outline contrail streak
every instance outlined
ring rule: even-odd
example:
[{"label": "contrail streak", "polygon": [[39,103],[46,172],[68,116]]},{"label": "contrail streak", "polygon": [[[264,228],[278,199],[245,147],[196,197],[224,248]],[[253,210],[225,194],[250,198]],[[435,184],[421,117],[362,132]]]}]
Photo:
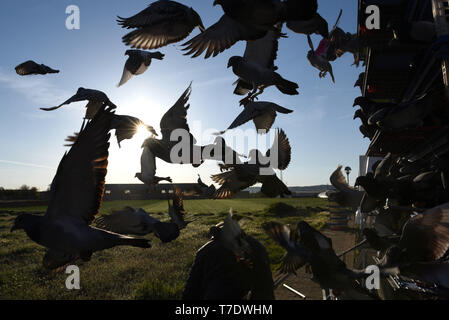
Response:
[{"label": "contrail streak", "polygon": [[14,161],[4,160],[0,160],[0,163],[10,164],[14,165],[23,166],[33,167],[40,168],[50,169],[54,169],[54,167],[47,166],[43,165],[28,163]]}]

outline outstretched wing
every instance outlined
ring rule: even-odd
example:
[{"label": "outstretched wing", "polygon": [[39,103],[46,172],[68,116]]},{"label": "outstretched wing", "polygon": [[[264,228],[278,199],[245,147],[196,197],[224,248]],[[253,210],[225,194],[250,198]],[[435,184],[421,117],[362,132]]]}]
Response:
[{"label": "outstretched wing", "polygon": [[349,186],[346,179],[343,175],[341,171],[343,165],[339,165],[337,169],[331,174],[330,179],[331,184],[338,190],[341,191],[356,191],[355,189]]},{"label": "outstretched wing", "polygon": [[177,129],[183,129],[190,132],[186,117],[187,115],[187,111],[190,106],[188,102],[191,92],[191,83],[189,86],[174,105],[168,110],[162,118],[160,122],[160,126],[162,134],[162,139],[165,140],[170,141],[170,136],[173,131]]},{"label": "outstretched wing", "polygon": [[263,223],[262,227],[269,237],[273,239],[276,243],[282,247],[288,252],[283,256],[280,267],[277,269],[282,273],[294,273],[306,263],[306,251],[304,251],[304,256],[301,255],[302,251],[297,249],[298,243],[298,236],[296,232],[291,230],[288,226],[279,223],[273,222]]},{"label": "outstretched wing", "polygon": [[449,202],[440,206],[428,210],[412,218],[405,224],[399,245],[401,247],[406,248],[409,255],[412,255],[415,261],[434,261],[439,259],[444,256],[449,249]]},{"label": "outstretched wing", "polygon": [[57,216],[70,216],[82,218],[89,224],[98,212],[102,202],[105,181],[105,177],[107,172],[109,140],[110,137],[111,121],[113,113],[103,108],[78,136],[76,141],[68,152],[63,157],[58,167],[56,175],[53,180],[50,192],[51,196],[46,215],[51,218]]},{"label": "outstretched wing", "polygon": [[236,193],[245,189],[257,183],[258,167],[256,166],[247,165],[243,164],[244,165],[236,165],[232,170],[215,175],[210,176],[214,182],[220,184],[221,186],[214,194],[214,198],[222,199],[230,197]]},{"label": "outstretched wing", "polygon": [[237,41],[242,40],[248,37],[248,32],[245,27],[238,22],[224,14],[219,21],[207,29],[202,33],[182,45],[185,46],[184,51],[190,50],[184,55],[189,55],[193,54],[192,58],[198,57],[207,49],[205,56],[205,58],[209,58],[211,56],[215,56],[234,45]]},{"label": "outstretched wing", "polygon": [[146,227],[140,217],[133,208],[127,207],[119,211],[115,211],[109,215],[103,215],[97,218],[94,223],[98,227],[115,233],[124,234],[134,234],[139,235],[149,233],[145,231]]},{"label": "outstretched wing", "polygon": [[276,168],[280,170],[285,170],[288,166],[291,160],[291,147],[288,139],[284,131],[282,129],[276,134],[275,139],[273,144],[271,148],[266,152],[266,156],[269,157],[273,156],[277,156],[277,162],[278,164]]},{"label": "outstretched wing", "polygon": [[126,29],[136,28],[154,25],[160,23],[164,21],[175,21],[186,14],[187,7],[181,4],[174,1],[169,1],[164,0],[160,1],[157,1],[151,4],[145,9],[141,11],[135,15],[127,18],[118,17],[117,23]]}]

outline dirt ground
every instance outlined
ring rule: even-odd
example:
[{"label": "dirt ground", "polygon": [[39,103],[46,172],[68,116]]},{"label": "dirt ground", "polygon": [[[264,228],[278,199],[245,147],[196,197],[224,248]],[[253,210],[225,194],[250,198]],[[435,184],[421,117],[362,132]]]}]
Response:
[{"label": "dirt ground", "polygon": [[[310,280],[311,274],[306,274],[304,267],[297,271],[297,276],[292,276],[281,283],[275,291],[276,300],[304,300],[299,296],[283,286],[284,283],[306,296],[306,300],[323,300],[323,295],[322,290],[318,284]],[[356,240],[355,230],[352,221],[350,221],[349,227],[342,231],[338,231],[330,230],[327,226],[320,231],[326,236],[331,238],[336,253],[338,254],[346,250],[354,245]],[[344,256],[343,260],[347,265],[349,267],[353,267],[354,251],[352,251]],[[277,272],[273,276],[275,281],[282,277]]]}]

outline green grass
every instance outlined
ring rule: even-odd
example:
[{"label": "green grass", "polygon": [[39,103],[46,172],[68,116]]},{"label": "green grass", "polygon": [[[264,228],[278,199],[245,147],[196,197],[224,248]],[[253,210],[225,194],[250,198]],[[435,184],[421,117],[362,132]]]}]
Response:
[{"label": "green grass", "polygon": [[[95,253],[89,262],[76,262],[80,269],[80,290],[67,290],[65,286],[66,275],[63,271],[58,273],[48,273],[42,267],[42,258],[46,250],[29,239],[23,231],[9,232],[17,212],[45,212],[46,207],[8,208],[0,209],[0,299],[175,299],[179,299],[197,250],[209,239],[208,232],[210,227],[223,220],[231,206],[243,229],[249,234],[256,238],[266,246],[274,270],[284,253],[261,229],[261,223],[269,221],[274,221],[294,225],[302,218],[318,229],[322,228],[328,220],[327,200],[312,198],[288,199],[276,199],[258,198],[252,199],[209,200],[185,200],[184,205],[188,215],[187,219],[194,217],[199,218],[182,231],[179,239],[164,245],[152,235],[146,237],[152,241],[152,248],[144,249],[129,247],[118,247]],[[127,206],[142,208],[163,220],[168,220],[167,209],[167,201],[155,200],[145,201],[118,201],[104,202],[100,214],[108,214],[113,210]]]}]

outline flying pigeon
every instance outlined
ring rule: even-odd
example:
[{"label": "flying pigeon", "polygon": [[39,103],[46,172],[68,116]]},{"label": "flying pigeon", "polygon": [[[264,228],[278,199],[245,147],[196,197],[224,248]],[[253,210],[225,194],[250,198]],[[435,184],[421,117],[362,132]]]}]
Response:
[{"label": "flying pigeon", "polygon": [[318,34],[326,38],[329,36],[328,24],[326,20],[317,13],[313,18],[309,20],[291,20],[286,23],[287,28],[296,33],[301,34],[309,35],[314,34]]},{"label": "flying pigeon", "polygon": [[127,207],[118,211],[114,211],[109,215],[103,215],[97,218],[95,221],[96,226],[105,230],[121,234],[128,234],[142,236],[153,233],[164,243],[170,242],[176,239],[179,235],[179,229],[177,225],[173,223],[162,222],[157,219],[152,217],[143,209],[134,209],[130,207]]},{"label": "flying pigeon", "polygon": [[414,216],[404,225],[401,237],[398,244],[390,247],[387,251],[380,264],[383,267],[390,267],[405,264],[424,262],[431,262],[436,261],[444,257],[447,253],[449,249],[449,229],[448,225],[449,219],[449,204],[446,203]]},{"label": "flying pigeon", "polygon": [[[111,129],[115,129],[115,133],[119,147],[121,147],[121,142],[126,139],[132,139],[137,132],[139,127],[141,126],[145,128],[153,135],[157,135],[157,134],[153,127],[146,124],[139,119],[131,116],[121,115],[117,115],[113,114],[111,124]],[[66,141],[71,143],[64,146],[72,146],[75,141],[77,140],[79,133],[76,133],[72,136],[68,136]]]},{"label": "flying pigeon", "polygon": [[45,75],[51,73],[57,73],[61,72],[59,70],[55,70],[43,64],[38,65],[35,61],[29,60],[15,67],[16,72],[17,74],[22,76],[29,75]]},{"label": "flying pigeon", "polygon": [[358,190],[350,186],[347,182],[341,171],[342,167],[340,164],[337,169],[334,171],[330,177],[330,181],[332,185],[336,188],[337,192],[331,192],[328,196],[329,200],[337,202],[340,206],[345,207],[350,207],[356,210],[360,205],[364,192]]},{"label": "flying pigeon", "polygon": [[178,187],[175,186],[173,189],[172,205],[171,206],[169,199],[168,201],[169,211],[169,215],[171,219],[171,222],[177,225],[180,230],[184,229],[190,223],[194,221],[185,221],[184,218],[185,214],[185,210],[183,204],[183,194],[182,190]]},{"label": "flying pigeon", "polygon": [[126,83],[128,81],[135,75],[141,75],[147,70],[150,65],[153,58],[159,60],[163,60],[164,54],[157,52],[148,52],[140,50],[127,50],[125,54],[129,56],[125,64],[123,72],[122,77],[118,86],[119,87]]},{"label": "flying pigeon", "polygon": [[277,112],[285,114],[293,113],[293,110],[287,109],[276,104],[269,102],[261,101],[259,102],[249,102],[248,104],[244,105],[244,109],[227,129],[218,133],[223,134],[227,131],[238,127],[252,120],[254,123],[259,133],[265,133],[270,130],[277,116]]},{"label": "flying pigeon", "polygon": [[[266,36],[257,40],[250,40],[246,42],[246,47],[245,52],[243,57],[249,61],[256,63],[260,66],[275,71],[278,69],[274,64],[275,60],[277,59],[278,45],[279,38],[282,37],[282,25],[278,25],[276,30],[269,31]],[[253,88],[252,83],[240,78],[235,82],[236,86],[234,94],[240,95],[244,95],[250,92]]]},{"label": "flying pigeon", "polygon": [[[245,189],[259,182],[262,183],[261,192],[269,197],[285,196],[291,194],[288,188],[276,175],[272,166],[274,165],[275,169],[284,170],[288,167],[291,159],[291,147],[285,133],[282,129],[276,136],[272,147],[266,153],[264,157],[259,150],[250,150],[250,160],[242,164],[238,164],[227,166],[228,171],[218,174],[212,176],[212,180],[222,186],[215,193],[214,197],[219,199],[228,198],[236,193]],[[277,155],[277,164],[270,163],[270,155]]]},{"label": "flying pigeon", "polygon": [[172,182],[172,179],[169,177],[156,177],[156,160],[155,156],[151,150],[149,146],[146,146],[146,140],[142,146],[143,149],[141,157],[141,172],[135,174],[136,179],[137,178],[145,184],[152,190],[156,184],[162,181]]},{"label": "flying pigeon", "polygon": [[229,48],[239,41],[253,41],[263,38],[271,31],[277,31],[276,25],[281,19],[282,3],[278,0],[269,0],[265,1],[245,0],[241,1],[233,0],[216,0],[213,5],[221,5],[225,14],[218,21],[203,32],[187,42],[182,46],[187,46],[182,50],[187,51],[186,55],[192,55],[192,58],[198,57],[207,49],[205,57],[215,56]]},{"label": "flying pigeon", "polygon": [[332,80],[335,84],[335,78],[333,72],[332,66],[329,61],[327,57],[328,44],[328,40],[325,38],[322,39],[319,46],[315,51],[310,35],[307,35],[309,45],[311,49],[307,54],[307,58],[312,66],[320,71],[319,76],[321,78],[325,77],[328,72],[331,76]]},{"label": "flying pigeon", "polygon": [[15,220],[11,230],[23,229],[32,240],[48,249],[43,261],[45,268],[56,269],[79,258],[90,260],[92,253],[121,245],[127,245],[144,248],[150,247],[148,240],[129,237],[109,232],[89,226],[98,212],[102,202],[108,159],[108,153],[112,116],[111,110],[103,106],[94,118],[81,133],[69,152],[65,154],[60,163],[55,176],[51,185],[49,206],[44,216],[36,215],[27,213],[19,215]]},{"label": "flying pigeon", "polygon": [[280,269],[285,272],[295,271],[306,263],[310,264],[313,275],[313,280],[319,283],[322,288],[331,288],[331,289],[364,291],[355,280],[361,280],[367,276],[363,271],[348,269],[343,261],[338,258],[332,246],[332,240],[321,233],[312,227],[306,221],[300,221],[297,226],[296,230],[291,230],[288,226],[284,226],[278,223],[266,223],[262,225],[266,233],[279,245],[286,249],[287,253],[283,259],[283,265]]},{"label": "flying pigeon", "polygon": [[[299,94],[297,90],[298,88],[298,84],[284,79],[281,75],[270,69],[259,65],[243,57],[233,56],[228,60],[228,68],[232,67],[233,72],[238,76],[247,82],[252,84],[252,91],[249,96],[252,99],[261,94],[266,88],[275,85],[280,92],[289,95],[295,95]],[[257,89],[260,91],[256,93]]]},{"label": "flying pigeon", "polygon": [[125,44],[129,45],[133,48],[150,50],[155,49],[183,40],[197,27],[204,32],[204,27],[201,19],[198,13],[193,9],[174,1],[160,0],[152,3],[145,9],[133,16],[128,18],[118,17],[117,23],[126,29],[137,29],[125,35],[122,39]]},{"label": "flying pigeon", "polygon": [[77,91],[77,93],[69,99],[63,103],[57,106],[49,108],[41,108],[41,110],[48,111],[52,111],[57,109],[65,105],[71,104],[71,103],[83,101],[87,100],[89,102],[86,106],[86,110],[85,119],[92,120],[97,113],[102,107],[103,104],[112,108],[112,109],[116,109],[116,105],[111,102],[105,93],[100,91],[91,89],[87,89],[80,87]]}]

